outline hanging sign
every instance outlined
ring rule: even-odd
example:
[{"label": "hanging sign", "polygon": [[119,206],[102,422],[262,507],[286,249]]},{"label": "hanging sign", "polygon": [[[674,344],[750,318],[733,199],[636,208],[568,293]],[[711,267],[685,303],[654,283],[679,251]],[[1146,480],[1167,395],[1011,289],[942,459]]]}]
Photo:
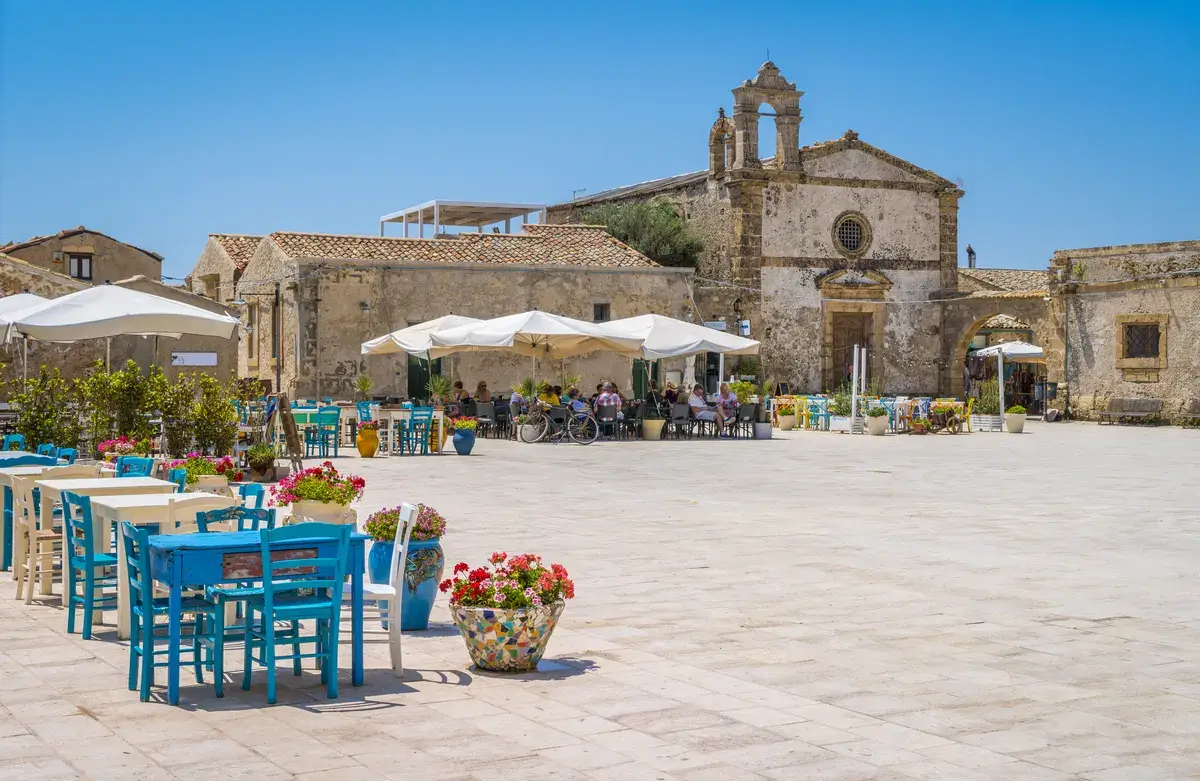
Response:
[{"label": "hanging sign", "polygon": [[727,322],[724,320],[719,320],[715,321],[705,321],[704,325],[715,330],[723,331],[727,331]]},{"label": "hanging sign", "polygon": [[179,352],[173,351],[171,354],[171,366],[218,366],[218,356],[216,352]]}]

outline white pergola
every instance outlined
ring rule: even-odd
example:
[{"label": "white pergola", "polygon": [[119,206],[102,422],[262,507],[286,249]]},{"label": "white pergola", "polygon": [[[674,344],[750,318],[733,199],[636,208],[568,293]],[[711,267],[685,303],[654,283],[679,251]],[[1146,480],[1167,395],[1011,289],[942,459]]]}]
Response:
[{"label": "white pergola", "polygon": [[419,239],[423,238],[425,224],[433,225],[435,238],[443,226],[473,227],[482,233],[483,227],[504,222],[504,233],[511,233],[511,220],[519,216],[522,225],[526,223],[530,214],[537,214],[537,222],[546,222],[546,204],[473,202],[459,201],[433,200],[380,217],[380,236],[384,236],[385,223],[403,223],[403,237],[409,238],[409,225],[417,225]]}]

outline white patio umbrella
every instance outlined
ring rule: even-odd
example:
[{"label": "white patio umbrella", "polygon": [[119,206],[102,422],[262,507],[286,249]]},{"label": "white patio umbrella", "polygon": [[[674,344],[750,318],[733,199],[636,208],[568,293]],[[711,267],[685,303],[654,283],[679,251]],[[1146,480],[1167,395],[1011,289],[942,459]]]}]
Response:
[{"label": "white patio umbrella", "polygon": [[[0,298],[0,328],[6,329],[14,319],[33,312],[50,303],[50,300],[34,294],[20,293]],[[24,382],[26,375],[27,353],[27,340],[22,339],[22,374]]]},{"label": "white patio umbrella", "polygon": [[970,353],[974,356],[983,357],[994,357],[1002,354],[1005,360],[1015,363],[1045,363],[1045,356],[1043,348],[1021,341],[1013,341],[998,344],[976,350]]},{"label": "white patio umbrella", "polygon": [[428,352],[432,346],[430,333],[482,322],[478,319],[459,315],[446,315],[419,324],[407,327],[368,341],[361,344],[361,352],[365,355],[377,355],[403,352],[422,358],[428,359]]},{"label": "white patio umbrella", "polygon": [[691,356],[704,352],[711,352],[736,355],[757,354],[760,348],[760,342],[715,330],[704,326],[656,314],[647,314],[604,323],[602,327],[604,331],[620,336],[642,339],[641,356],[648,360]]},{"label": "white patio umbrella", "polygon": [[51,300],[47,305],[19,313],[7,326],[7,336],[11,339],[17,334],[42,341],[70,343],[83,340],[128,335],[180,337],[185,334],[231,339],[241,321],[233,316],[215,313],[185,303],[114,285],[99,285]]},{"label": "white patio umbrella", "polygon": [[491,319],[431,333],[432,346],[428,353],[433,358],[464,351],[507,351],[538,358],[557,360],[601,350],[637,355],[642,343],[640,338],[609,334],[600,325],[534,310],[528,312]]}]

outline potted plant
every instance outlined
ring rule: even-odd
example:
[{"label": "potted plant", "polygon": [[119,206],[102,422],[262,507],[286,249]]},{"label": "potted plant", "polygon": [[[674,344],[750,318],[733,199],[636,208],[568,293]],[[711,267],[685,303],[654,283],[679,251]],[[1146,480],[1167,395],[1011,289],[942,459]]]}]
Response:
[{"label": "potted plant", "polygon": [[359,453],[362,458],[372,458],[376,455],[379,446],[378,429],[378,422],[372,421],[361,422],[357,427],[356,444]]},{"label": "potted plant", "polygon": [[1020,405],[1013,405],[1006,410],[1005,419],[1005,424],[1009,433],[1019,434],[1023,433],[1027,413],[1026,408]]},{"label": "potted plant", "polygon": [[359,374],[355,380],[355,388],[362,400],[369,400],[371,391],[373,387],[373,382],[369,375],[363,374]]},{"label": "potted plant", "polygon": [[449,377],[439,374],[435,374],[430,376],[427,382],[426,389],[430,397],[431,404],[436,408],[441,408],[448,403],[453,392],[453,384]]},{"label": "potted plant", "polygon": [[527,425],[530,416],[527,414],[519,414],[514,420],[514,432],[516,432],[518,441],[524,443],[531,443],[536,440],[538,433],[535,427]]},{"label": "potted plant", "polygon": [[887,409],[881,406],[868,408],[866,415],[867,430],[870,435],[877,436],[885,436],[888,430],[889,420]]},{"label": "potted plant", "polygon": [[658,407],[648,402],[644,402],[644,409],[642,423],[642,435],[644,440],[661,440],[666,421],[662,418]]},{"label": "potted plant", "polygon": [[989,431],[1000,431],[1002,422],[999,395],[999,385],[996,378],[981,381],[978,385],[978,396],[972,408],[971,425],[972,430]]},{"label": "potted plant", "polygon": [[167,462],[166,467],[167,471],[183,468],[186,472],[186,483],[189,489],[224,495],[233,495],[229,485],[231,481],[241,481],[245,474],[234,463],[230,456],[210,457],[197,452],[190,452],[184,459]]},{"label": "potted plant", "polygon": [[929,433],[929,425],[928,421],[918,418],[914,418],[911,425],[910,433],[918,435],[924,435]]},{"label": "potted plant", "polygon": [[776,384],[773,380],[767,380],[755,389],[756,417],[753,427],[755,439],[770,439],[773,432],[773,427],[771,423],[769,405],[770,396]]},{"label": "potted plant", "polygon": [[429,617],[436,597],[445,562],[440,540],[446,529],[446,520],[435,509],[418,503],[418,513],[410,539],[404,569],[404,585],[390,584],[390,570],[399,520],[400,507],[387,508],[373,513],[365,522],[365,531],[374,538],[368,557],[368,577],[372,583],[394,585],[402,601],[402,614],[401,629],[406,630],[424,630],[428,628]]},{"label": "potted plant", "polygon": [[366,483],[361,477],[340,474],[331,461],[326,460],[323,464],[289,475],[271,488],[271,504],[276,505],[290,505],[294,522],[300,518],[329,523],[355,523],[358,515],[348,506],[362,496]]},{"label": "potted plant", "polygon": [[840,430],[849,431],[852,402],[851,386],[846,382],[830,395],[829,410],[831,417],[829,425],[830,430]]},{"label": "potted plant", "polygon": [[779,427],[782,431],[787,431],[791,430],[795,427],[797,420],[795,402],[789,400],[780,403],[776,410]]},{"label": "potted plant", "polygon": [[451,613],[475,665],[484,670],[507,672],[529,671],[536,668],[565,605],[565,599],[574,598],[574,585],[563,565],[556,564],[546,567],[539,556],[527,554],[510,557],[504,552],[496,552],[489,558],[490,568],[481,567],[472,569],[465,563],[456,564],[453,578],[440,583],[441,590],[449,592]]},{"label": "potted plant", "polygon": [[256,482],[272,482],[277,479],[275,466],[276,456],[275,446],[261,441],[250,446],[247,451],[247,460],[250,470],[250,479]]},{"label": "potted plant", "polygon": [[452,443],[457,454],[463,456],[471,454],[476,439],[477,418],[467,416],[453,418],[451,422],[454,433]]},{"label": "potted plant", "polygon": [[106,461],[111,462],[115,461],[117,457],[128,455],[133,455],[138,453],[139,443],[127,436],[123,435],[103,441],[97,447],[98,455],[102,456]]}]

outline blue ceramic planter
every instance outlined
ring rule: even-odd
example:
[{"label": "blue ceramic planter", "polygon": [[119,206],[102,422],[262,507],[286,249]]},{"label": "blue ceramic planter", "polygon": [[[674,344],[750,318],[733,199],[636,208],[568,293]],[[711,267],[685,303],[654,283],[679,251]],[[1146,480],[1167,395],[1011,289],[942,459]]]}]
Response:
[{"label": "blue ceramic planter", "polygon": [[458,455],[469,455],[473,448],[476,438],[476,431],[468,429],[456,429],[452,439],[453,446]]},{"label": "blue ceramic planter", "polygon": [[[436,597],[445,562],[439,539],[423,541],[410,540],[403,584],[400,589],[402,604],[402,630],[424,630],[428,628],[429,618]],[[395,543],[375,541],[368,555],[368,577],[373,584],[389,583],[389,569]]]}]

